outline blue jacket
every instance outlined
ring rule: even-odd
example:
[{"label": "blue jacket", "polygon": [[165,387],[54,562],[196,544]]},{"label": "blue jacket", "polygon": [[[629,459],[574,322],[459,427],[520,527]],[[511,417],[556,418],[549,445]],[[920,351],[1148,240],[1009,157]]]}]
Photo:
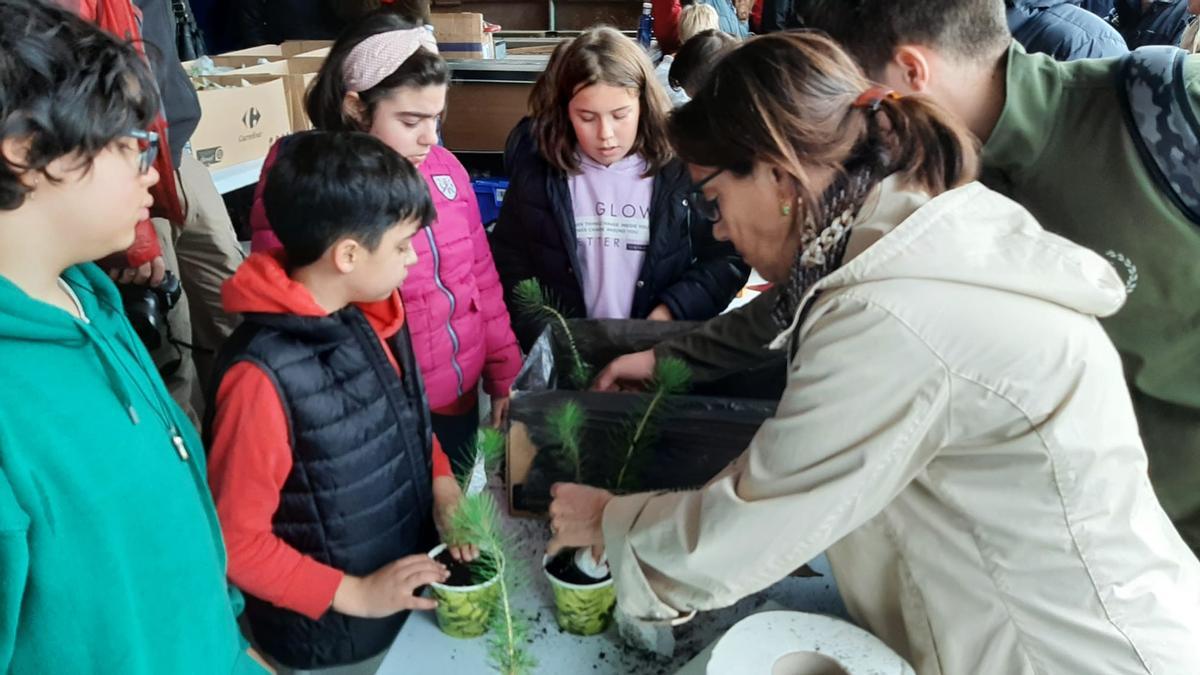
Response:
[{"label": "blue jacket", "polygon": [[1125,39],[1130,50],[1149,45],[1164,45],[1175,46],[1179,45],[1191,17],[1188,11],[1188,0],[1154,0],[1149,9],[1143,11],[1141,0],[1116,0],[1115,8],[1109,19]]},{"label": "blue jacket", "polygon": [[1090,12],[1106,20],[1115,7],[1115,0],[1072,0],[1073,3]]},{"label": "blue jacket", "polygon": [[1029,52],[1045,53],[1060,61],[1068,61],[1085,58],[1103,58],[1120,56],[1128,52],[1123,38],[1113,27],[1100,18],[1066,0],[1008,0],[1007,17],[1010,31],[1018,42]]},{"label": "blue jacket", "polygon": [[739,21],[733,0],[699,0],[700,3],[712,6],[718,14],[720,30],[738,39],[746,39],[749,35],[749,27],[747,21]]}]

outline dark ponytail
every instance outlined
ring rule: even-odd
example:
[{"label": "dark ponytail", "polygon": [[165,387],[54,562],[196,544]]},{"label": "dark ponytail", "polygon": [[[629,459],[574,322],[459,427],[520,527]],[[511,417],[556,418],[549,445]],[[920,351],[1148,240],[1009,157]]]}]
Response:
[{"label": "dark ponytail", "polygon": [[[362,122],[346,113],[344,102],[347,90],[343,75],[345,63],[354,48],[369,37],[391,31],[413,29],[424,25],[423,20],[386,8],[371,13],[347,27],[336,40],[328,56],[306,94],[305,108],[316,129],[335,131],[365,131]],[[450,78],[449,67],[442,57],[424,49],[419,49],[391,74],[374,87],[358,94],[365,107],[368,121],[373,116],[376,104],[401,87],[420,87],[449,84]]]},{"label": "dark ponytail", "polygon": [[[869,133],[877,138],[886,150],[883,156],[885,175],[899,174],[906,183],[920,187],[932,195],[938,195],[975,179],[979,169],[977,142],[965,127],[927,97],[913,96],[898,98],[885,97],[880,104],[880,110],[869,123]],[[881,125],[879,117],[885,118],[887,125]]]},{"label": "dark ponytail", "polygon": [[[824,227],[830,214],[856,209],[870,189],[892,174],[934,196],[975,178],[978,162],[976,144],[966,129],[934,103],[921,97],[883,98],[877,109],[856,107],[856,102],[872,85],[852,58],[827,36],[813,31],[795,31],[756,37],[723,57],[700,92],[670,118],[669,133],[675,151],[687,163],[724,169],[742,177],[753,171],[756,160],[778,168],[792,177],[806,212],[795,220],[798,227]],[[827,191],[816,195],[806,176],[813,168],[833,170],[836,179]],[[848,204],[839,195],[847,195],[858,203]]]}]

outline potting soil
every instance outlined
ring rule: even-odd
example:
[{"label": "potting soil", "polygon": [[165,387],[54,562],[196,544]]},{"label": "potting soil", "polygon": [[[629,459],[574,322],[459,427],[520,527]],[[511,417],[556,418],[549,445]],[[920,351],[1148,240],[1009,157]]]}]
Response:
[{"label": "potting soil", "polygon": [[469,563],[465,563],[455,560],[450,553],[449,548],[436,555],[435,560],[445,566],[450,573],[450,577],[445,581],[440,583],[446,586],[455,587],[461,587],[472,586],[487,581],[487,578],[483,578],[486,568],[480,565],[477,560]]}]

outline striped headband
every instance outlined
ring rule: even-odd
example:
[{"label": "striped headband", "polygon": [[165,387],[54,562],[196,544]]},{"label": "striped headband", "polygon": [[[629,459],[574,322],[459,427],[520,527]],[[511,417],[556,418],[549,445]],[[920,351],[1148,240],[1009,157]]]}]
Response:
[{"label": "striped headband", "polygon": [[373,88],[394,72],[421,47],[435,54],[438,53],[437,42],[432,32],[423,26],[418,28],[390,31],[374,35],[362,41],[352,49],[343,66],[343,76],[348,92],[362,92]]}]

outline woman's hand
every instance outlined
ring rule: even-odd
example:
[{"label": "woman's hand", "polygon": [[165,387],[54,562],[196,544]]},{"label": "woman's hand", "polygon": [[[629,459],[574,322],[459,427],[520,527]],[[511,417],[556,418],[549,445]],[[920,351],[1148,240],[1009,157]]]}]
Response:
[{"label": "woman's hand", "polygon": [[[434,480],[433,486],[434,498],[434,513],[435,523],[445,542],[448,535],[453,516],[463,495],[460,487],[454,478],[446,476],[440,476]],[[452,558],[460,562],[470,562],[479,556],[478,547],[474,545],[464,544],[462,545],[449,545],[448,549]]]},{"label": "woman's hand", "polygon": [[491,427],[498,429],[502,429],[508,418],[508,414],[511,400],[508,395],[502,398],[494,397],[491,400]]},{"label": "woman's hand", "polygon": [[604,509],[613,496],[607,491],[584,485],[565,483],[556,483],[551,488],[552,502],[549,509],[552,537],[546,552],[552,557],[565,548],[591,547],[594,556],[598,559],[604,548],[602,525]]},{"label": "woman's hand", "polygon": [[656,357],[652,349],[619,357],[608,365],[596,379],[592,387],[593,391],[608,391],[639,390],[644,389],[644,384],[653,378],[656,365]]}]

